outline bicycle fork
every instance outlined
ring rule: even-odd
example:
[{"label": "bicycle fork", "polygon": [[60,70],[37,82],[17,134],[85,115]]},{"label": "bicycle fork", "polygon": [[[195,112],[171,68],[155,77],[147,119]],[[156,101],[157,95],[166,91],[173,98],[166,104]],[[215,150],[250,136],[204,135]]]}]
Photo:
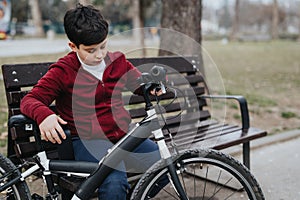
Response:
[{"label": "bicycle fork", "polygon": [[172,184],[177,194],[180,198],[182,200],[188,200],[188,198],[183,188],[178,176],[176,169],[172,160],[171,154],[165,142],[165,139],[162,130],[159,125],[158,119],[156,113],[154,109],[150,109],[152,110],[147,111],[148,116],[152,116],[151,120],[155,123],[152,123],[156,126],[152,127],[155,129],[152,133],[158,145],[160,153],[162,159],[165,160],[170,176],[170,180],[169,180]]},{"label": "bicycle fork", "polygon": [[[59,195],[55,188],[54,183],[52,179],[52,175],[50,170],[49,169],[49,161],[48,159],[45,151],[41,151],[43,152],[38,153],[36,158],[34,159],[38,159],[36,161],[37,165],[41,170],[42,168],[43,175],[43,179],[47,186],[48,192],[46,199],[58,199]],[[33,199],[40,199],[39,195],[35,195],[34,197],[33,195]]]}]

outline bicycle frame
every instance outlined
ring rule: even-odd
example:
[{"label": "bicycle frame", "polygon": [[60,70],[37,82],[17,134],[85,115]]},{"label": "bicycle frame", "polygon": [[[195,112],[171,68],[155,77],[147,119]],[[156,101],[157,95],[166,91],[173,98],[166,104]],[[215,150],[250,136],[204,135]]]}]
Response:
[{"label": "bicycle frame", "polygon": [[[72,199],[88,199],[103,182],[107,177],[121,161],[119,158],[126,158],[126,156],[136,148],[152,134],[157,142],[161,157],[165,161],[165,165],[169,171],[169,181],[171,181],[181,199],[188,199],[181,185],[174,165],[171,158],[171,154],[165,142],[165,140],[156,111],[149,98],[149,92],[153,89],[152,84],[146,84],[142,87],[145,100],[147,116],[140,122],[125,136],[109,150],[107,154],[98,164],[89,162],[69,160],[49,160],[46,155],[45,151],[38,153],[38,159],[36,164],[21,174],[19,180],[23,181],[27,177],[36,171],[41,169],[45,178],[49,193],[54,199],[58,195],[54,187],[54,184],[51,178],[51,173],[56,172],[84,176],[88,176],[86,180],[81,184],[78,190],[74,195]],[[16,180],[9,185],[5,185],[6,188],[17,182],[18,180]],[[156,87],[164,87],[161,83]]]},{"label": "bicycle frame", "polygon": [[[160,127],[157,115],[154,107],[151,107],[151,109],[147,111],[147,117],[136,125],[130,132],[108,151],[108,153],[98,164],[85,162],[66,160],[48,160],[45,155],[44,151],[38,154],[42,165],[46,172],[75,173],[91,173],[87,179],[83,182],[78,190],[72,199],[89,199],[90,195],[100,186],[113,169],[113,166],[117,166],[121,162],[119,159],[120,157],[124,158],[137,147],[152,134],[157,142],[160,152],[161,158],[165,160],[166,165],[169,169],[171,180],[174,184],[175,188],[183,199],[184,199],[185,194],[181,186],[175,169],[171,160],[171,154],[165,142],[163,133]],[[68,171],[64,170],[68,168]]]},{"label": "bicycle frame", "polygon": [[[151,105],[149,110],[147,110],[147,117],[136,125],[128,134],[109,150],[109,153],[100,161],[97,169],[89,176],[87,180],[83,182],[78,190],[72,199],[88,199],[91,194],[102,184],[105,179],[113,169],[112,166],[117,166],[120,162],[119,158],[121,157],[124,158],[137,147],[152,134],[154,137],[158,145],[161,157],[161,158],[165,160],[166,165],[169,169],[171,180],[174,184],[175,188],[183,199],[187,199],[183,190],[180,183],[175,169],[171,160],[171,154],[165,142],[164,136],[159,124],[158,118],[154,107]],[[50,171],[55,170],[62,169],[60,168],[56,168],[60,165],[61,161],[50,161],[49,167]],[[70,166],[70,161],[67,161],[68,165]]]}]

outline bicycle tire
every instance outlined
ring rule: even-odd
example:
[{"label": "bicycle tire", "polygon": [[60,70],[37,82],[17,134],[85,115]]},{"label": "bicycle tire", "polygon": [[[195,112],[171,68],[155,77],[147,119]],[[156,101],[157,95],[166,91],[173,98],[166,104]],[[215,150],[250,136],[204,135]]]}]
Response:
[{"label": "bicycle tire", "polygon": [[[247,168],[234,158],[218,151],[205,149],[196,149],[192,150],[187,150],[172,157],[172,160],[176,167],[177,173],[181,181],[183,187],[187,195],[190,200],[200,200],[228,199],[232,200],[237,199],[264,200],[265,199],[261,188],[254,177]],[[158,186],[162,177],[168,175],[168,169],[162,160],[160,160],[147,171],[139,181],[134,190],[131,197],[131,200],[158,199],[180,199],[173,188],[171,181],[161,189],[161,186],[159,193],[153,197],[150,196],[152,189]],[[215,173],[209,173],[208,169],[213,171]],[[215,170],[220,170],[217,174]]]},{"label": "bicycle tire", "polygon": [[[20,181],[15,184],[0,193],[0,199],[19,200],[26,200],[31,199],[31,197],[29,189],[25,181]],[[20,174],[19,170],[17,170],[16,166],[6,157],[1,154],[0,155],[0,172],[1,176],[12,171],[14,171],[11,175],[1,180],[0,184],[2,185],[9,181],[19,176]]]}]

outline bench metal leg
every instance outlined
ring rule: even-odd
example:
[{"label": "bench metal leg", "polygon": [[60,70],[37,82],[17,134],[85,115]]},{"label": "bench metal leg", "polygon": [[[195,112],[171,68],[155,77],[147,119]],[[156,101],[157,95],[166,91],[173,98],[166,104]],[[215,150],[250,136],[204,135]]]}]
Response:
[{"label": "bench metal leg", "polygon": [[246,142],[244,143],[243,144],[243,162],[245,166],[249,169],[250,169],[250,142]]}]

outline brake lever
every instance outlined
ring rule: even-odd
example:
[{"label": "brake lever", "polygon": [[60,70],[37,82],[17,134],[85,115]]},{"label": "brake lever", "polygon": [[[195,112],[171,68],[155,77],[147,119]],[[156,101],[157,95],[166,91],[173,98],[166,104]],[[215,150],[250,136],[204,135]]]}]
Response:
[{"label": "brake lever", "polygon": [[166,92],[166,88],[164,84],[163,84],[161,80],[160,83],[162,94],[165,94]]}]

